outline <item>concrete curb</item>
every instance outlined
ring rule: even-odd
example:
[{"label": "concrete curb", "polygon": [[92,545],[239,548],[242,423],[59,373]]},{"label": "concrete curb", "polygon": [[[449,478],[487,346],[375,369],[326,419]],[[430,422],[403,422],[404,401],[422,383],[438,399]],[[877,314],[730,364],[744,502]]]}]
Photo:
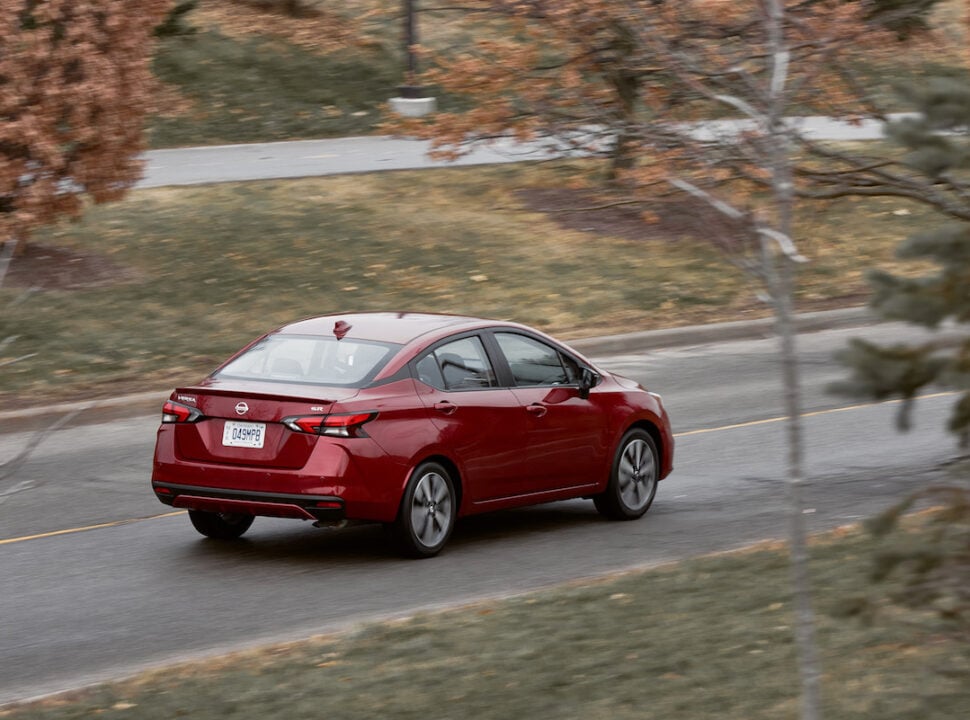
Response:
[{"label": "concrete curb", "polygon": [[[766,338],[774,334],[776,321],[772,316],[758,319],[689,326],[567,341],[569,345],[582,353],[592,356],[616,353],[629,353],[655,349],[677,347],[735,340]],[[803,313],[795,316],[796,329],[801,333],[848,327],[858,327],[878,322],[878,318],[866,307],[855,307],[838,310]]]},{"label": "concrete curb", "polygon": [[44,430],[57,421],[72,413],[77,413],[76,417],[71,419],[66,427],[99,424],[117,420],[157,414],[160,418],[162,404],[169,396],[171,388],[102,399],[60,403],[42,406],[28,407],[12,411],[0,412],[0,435],[19,433],[31,433]]},{"label": "concrete curb", "polygon": [[[650,350],[737,340],[767,338],[774,333],[775,319],[769,318],[708,324],[579,339],[568,341],[569,345],[584,354],[592,357],[613,354],[635,353]],[[33,430],[72,412],[79,412],[75,424],[92,424],[128,417],[158,413],[163,402],[168,398],[171,388],[161,390],[149,391],[101,400],[62,403],[0,412],[0,434]],[[812,332],[837,328],[865,326],[879,321],[867,307],[856,307],[844,309],[797,314],[795,321],[798,332]]]}]

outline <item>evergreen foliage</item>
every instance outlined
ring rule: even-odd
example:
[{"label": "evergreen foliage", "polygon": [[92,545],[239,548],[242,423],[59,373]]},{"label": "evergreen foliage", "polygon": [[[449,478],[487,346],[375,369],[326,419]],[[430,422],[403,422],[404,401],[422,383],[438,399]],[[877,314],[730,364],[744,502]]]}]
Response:
[{"label": "evergreen foliage", "polygon": [[198,0],[184,0],[179,2],[171,9],[163,22],[155,28],[154,33],[155,37],[166,37],[180,35],[188,35],[196,32],[195,28],[186,22],[186,17],[188,13],[196,8],[198,4]]},{"label": "evergreen foliage", "polygon": [[[874,537],[883,539],[883,547],[874,555],[870,578],[878,584],[891,579],[898,581],[888,595],[890,601],[909,608],[927,611],[939,631],[965,641],[970,639],[970,509],[970,488],[957,483],[946,485],[936,485],[913,495],[865,524]],[[940,508],[925,520],[918,535],[908,532],[902,523],[903,515],[922,501],[939,504]],[[874,614],[878,604],[871,600],[863,600],[855,611],[859,614]],[[967,471],[967,467],[958,465],[954,470],[954,476]],[[958,668],[949,668],[954,673]]]},{"label": "evergreen foliage", "polygon": [[[937,77],[908,93],[918,109],[918,114],[887,126],[887,137],[905,149],[904,165],[924,179],[922,185],[910,184],[906,196],[935,207],[946,218],[940,225],[909,237],[896,251],[901,259],[929,262],[939,269],[920,277],[900,277],[881,271],[870,272],[874,307],[885,319],[900,320],[935,329],[948,320],[964,332],[953,342],[933,341],[917,346],[896,345],[887,348],[855,339],[839,358],[852,369],[852,378],[837,385],[839,391],[880,400],[898,396],[904,400],[899,418],[901,427],[908,428],[910,411],[919,391],[932,384],[959,392],[948,426],[965,447],[970,439],[970,332],[965,331],[970,320],[970,193],[967,188],[967,175],[970,168],[970,89],[949,77]],[[903,579],[903,586],[887,598],[892,602],[927,611],[941,623],[940,629],[962,640],[970,636],[970,487],[967,483],[970,463],[957,463],[952,484],[931,486],[908,497],[868,524],[870,532],[879,537],[894,537],[894,541],[874,557],[872,580],[879,583],[892,576]],[[942,503],[943,509],[936,514],[924,542],[916,543],[898,530],[899,520],[919,501]],[[863,602],[860,614],[872,609]],[[947,667],[947,673],[967,672]]]},{"label": "evergreen foliage", "polygon": [[928,16],[941,0],[870,0],[866,17],[894,32],[898,38],[902,40],[929,28]]},{"label": "evergreen foliage", "polygon": [[[901,277],[877,270],[870,273],[874,309],[887,320],[901,320],[935,329],[948,321],[963,329],[970,320],[970,194],[966,193],[967,173],[970,168],[970,88],[950,77],[936,77],[908,93],[918,109],[917,115],[889,124],[886,135],[905,150],[904,164],[923,178],[920,199],[933,204],[947,219],[938,226],[912,236],[898,247],[898,258],[928,262],[937,266],[937,271],[918,277]],[[843,393],[881,400],[897,396],[904,401],[899,423],[906,429],[913,401],[920,391],[932,384],[960,392],[949,422],[949,430],[958,435],[964,445],[970,440],[970,331],[955,342],[932,341],[916,347],[901,345],[883,347],[855,339],[839,358],[852,369],[852,377],[834,388]]]}]

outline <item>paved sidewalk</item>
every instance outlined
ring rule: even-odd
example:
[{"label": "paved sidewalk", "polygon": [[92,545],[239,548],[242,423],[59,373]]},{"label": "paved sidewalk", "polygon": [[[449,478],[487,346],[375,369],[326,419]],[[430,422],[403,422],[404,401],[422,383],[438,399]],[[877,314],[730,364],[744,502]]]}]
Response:
[{"label": "paved sidewalk", "polygon": [[[486,145],[478,145],[468,154],[453,161],[433,160],[427,156],[431,146],[429,141],[383,136],[358,137],[155,150],[143,155],[147,162],[145,176],[136,187],[140,188],[303,177],[395,170],[455,167],[549,159],[559,154],[547,143],[518,143],[508,138]],[[882,136],[882,124],[875,121],[848,122],[826,117],[791,118],[790,123],[808,138],[844,141],[874,139]],[[749,129],[752,122],[741,120],[721,120],[696,124],[695,135],[708,140]]]},{"label": "paved sidewalk", "polygon": [[[587,338],[569,341],[569,345],[590,358],[627,354],[659,349],[768,337],[774,333],[774,318],[763,318],[753,320],[727,322]],[[0,434],[16,432],[43,425],[72,412],[81,411],[74,424],[87,424],[110,421],[114,419],[159,413],[162,404],[173,388],[169,387],[102,400],[70,402],[0,412]],[[876,322],[875,316],[866,308],[857,307],[837,310],[806,313],[797,316],[796,323],[800,332],[811,332],[837,328],[865,326]]]},{"label": "paved sidewalk", "polygon": [[427,156],[431,142],[376,136],[186,148],[150,151],[143,156],[147,163],[144,176],[136,188],[293,178],[410,169],[442,168],[548,159],[556,155],[539,148],[522,147],[510,142],[477,148],[466,156],[453,161],[433,160]]}]

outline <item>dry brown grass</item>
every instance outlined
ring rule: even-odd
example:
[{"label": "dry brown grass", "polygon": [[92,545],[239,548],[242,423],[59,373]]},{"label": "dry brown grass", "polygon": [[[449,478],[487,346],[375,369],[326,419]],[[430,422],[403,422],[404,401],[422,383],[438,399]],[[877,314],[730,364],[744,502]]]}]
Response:
[{"label": "dry brown grass", "polygon": [[[755,297],[759,290],[702,237],[673,236],[659,226],[643,224],[641,236],[615,235],[601,222],[593,233],[561,225],[559,215],[538,212],[522,203],[520,189],[561,187],[585,166],[546,164],[392,173],[140,191],[121,203],[92,209],[80,222],[63,224],[38,235],[34,241],[65,253],[109,259],[130,281],[69,289],[55,284],[4,310],[0,335],[20,335],[7,351],[11,357],[35,353],[30,362],[9,365],[0,380],[0,392],[34,402],[81,393],[99,395],[163,386],[197,377],[254,336],[297,317],[350,310],[402,309],[450,312],[524,321],[567,339],[692,324],[766,316],[771,311]],[[810,310],[861,304],[868,290],[863,273],[870,267],[898,268],[892,253],[899,240],[934,219],[893,199],[806,206],[797,227],[810,260],[799,278],[798,308]],[[15,273],[0,298],[5,307],[39,278]]]}]

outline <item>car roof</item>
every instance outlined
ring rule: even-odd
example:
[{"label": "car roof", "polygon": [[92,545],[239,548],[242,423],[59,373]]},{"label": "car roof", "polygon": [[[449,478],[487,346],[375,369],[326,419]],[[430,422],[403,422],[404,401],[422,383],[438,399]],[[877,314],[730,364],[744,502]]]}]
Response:
[{"label": "car roof", "polygon": [[437,335],[444,331],[450,333],[496,325],[517,326],[515,324],[457,315],[402,312],[365,312],[326,315],[302,320],[281,327],[277,332],[284,334],[304,334],[336,337],[338,329],[343,331],[342,338],[388,342],[404,345],[429,334]]}]

